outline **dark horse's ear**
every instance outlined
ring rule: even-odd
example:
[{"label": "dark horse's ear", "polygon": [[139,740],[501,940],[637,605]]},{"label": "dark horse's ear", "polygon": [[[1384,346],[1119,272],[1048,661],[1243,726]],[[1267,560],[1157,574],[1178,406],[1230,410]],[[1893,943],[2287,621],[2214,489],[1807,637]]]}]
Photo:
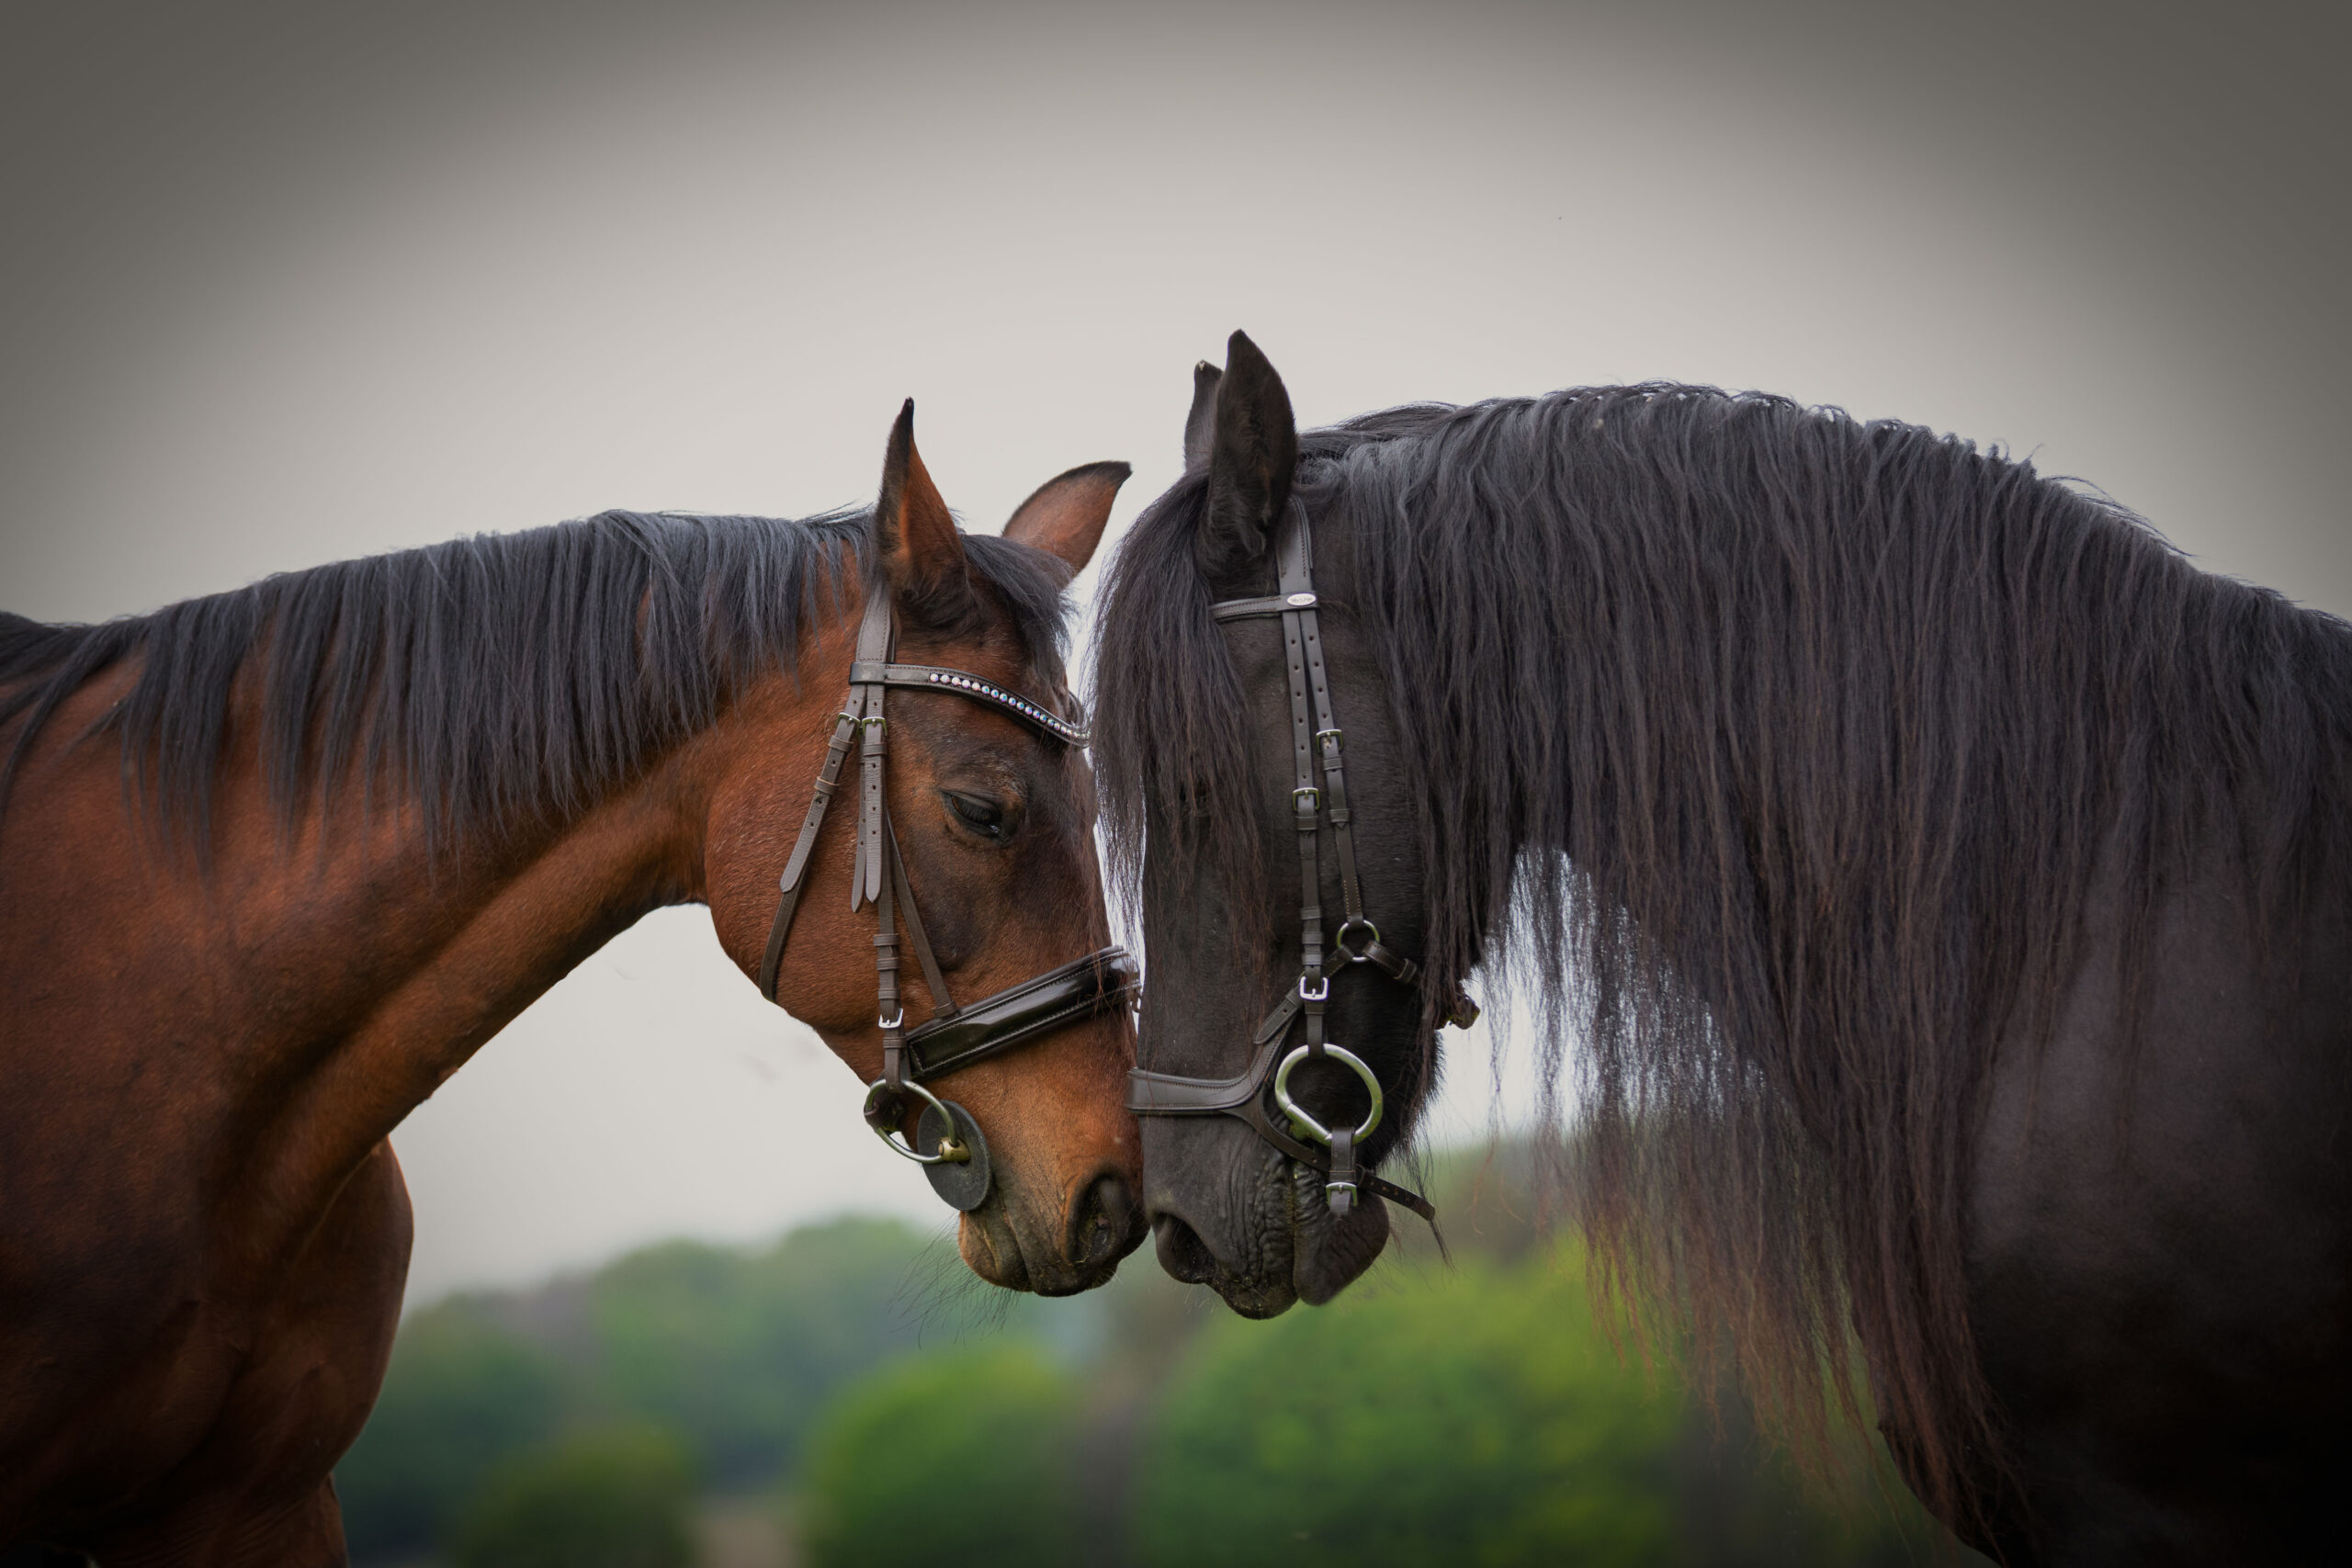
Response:
[{"label": "dark horse's ear", "polygon": [[1227,366],[1215,390],[1207,498],[1194,553],[1204,570],[1213,576],[1224,569],[1255,558],[1264,550],[1269,533],[1288,503],[1297,453],[1297,434],[1290,402],[1280,377],[1247,335],[1238,331],[1229,338]]},{"label": "dark horse's ear", "polygon": [[1099,544],[1118,491],[1132,471],[1125,462],[1108,461],[1076,468],[1046,482],[1022,503],[1005,527],[1005,536],[1058,558],[1074,576],[1087,565]]},{"label": "dark horse's ear", "polygon": [[1193,374],[1194,387],[1193,402],[1185,423],[1183,439],[1183,462],[1187,471],[1205,466],[1211,454],[1216,389],[1223,373],[1218,367],[1204,360],[1196,363]]},{"label": "dark horse's ear", "polygon": [[877,571],[897,600],[918,619],[933,626],[952,626],[967,617],[978,605],[955,521],[918,454],[913,440],[913,400],[905,403],[889,438],[880,493],[873,516],[872,552]]}]

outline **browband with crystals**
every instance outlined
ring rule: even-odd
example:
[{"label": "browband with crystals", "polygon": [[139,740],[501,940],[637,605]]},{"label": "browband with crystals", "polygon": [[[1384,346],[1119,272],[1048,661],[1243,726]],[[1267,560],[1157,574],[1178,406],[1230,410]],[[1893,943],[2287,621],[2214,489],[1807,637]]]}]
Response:
[{"label": "browband with crystals", "polygon": [[1083,747],[1091,744],[1091,731],[1049,711],[1039,705],[968,672],[934,666],[861,661],[852,663],[851,683],[917,689],[945,689],[994,705],[1042,733],[1073,746]]}]

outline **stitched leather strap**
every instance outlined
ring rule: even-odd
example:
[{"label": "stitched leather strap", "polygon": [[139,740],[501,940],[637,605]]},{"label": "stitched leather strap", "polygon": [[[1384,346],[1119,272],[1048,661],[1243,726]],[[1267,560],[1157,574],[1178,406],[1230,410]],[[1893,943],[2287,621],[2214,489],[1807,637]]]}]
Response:
[{"label": "stitched leather strap", "polygon": [[1220,623],[1238,619],[1278,615],[1289,611],[1316,606],[1319,602],[1312,588],[1294,592],[1267,597],[1218,602],[1211,606],[1212,618]]},{"label": "stitched leather strap", "polygon": [[1141,983],[1136,960],[1123,948],[1112,945],[990,997],[965,1010],[939,1014],[907,1035],[908,1077],[920,1083],[941,1077],[1060,1027],[1126,1005]]}]

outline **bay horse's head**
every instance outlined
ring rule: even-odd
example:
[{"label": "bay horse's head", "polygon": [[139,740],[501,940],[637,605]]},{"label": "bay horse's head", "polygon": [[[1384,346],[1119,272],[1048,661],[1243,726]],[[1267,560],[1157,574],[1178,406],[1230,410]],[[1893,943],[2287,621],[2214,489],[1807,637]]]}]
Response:
[{"label": "bay horse's head", "polygon": [[1098,757],[1104,772],[1114,860],[1137,894],[1148,955],[1133,1107],[1144,1112],[1145,1204],[1163,1267],[1179,1279],[1212,1285],[1238,1313],[1272,1316],[1300,1298],[1321,1303],[1370,1266],[1389,1235],[1387,1201],[1420,1202],[1374,1173],[1408,1132],[1433,1074],[1432,1018],[1452,1009],[1453,988],[1432,1008],[1418,970],[1424,874],[1384,675],[1367,637],[1345,517],[1307,514],[1293,486],[1300,444],[1284,386],[1253,344],[1236,333],[1226,371],[1199,367],[1182,479],[1148,509],[1123,546],[1098,623]]},{"label": "bay horse's head", "polygon": [[[729,773],[712,792],[704,877],[719,937],[732,956],[876,1089],[868,1117],[901,1151],[962,1160],[934,1167],[934,1185],[964,1212],[959,1247],[971,1269],[996,1284],[1057,1295],[1099,1285],[1142,1237],[1139,1140],[1120,1099],[1133,1051],[1132,1010],[1115,978],[1125,953],[1102,960],[1109,937],[1093,841],[1095,806],[1081,721],[1060,664],[1064,586],[1093,554],[1127,467],[1092,464],[1050,480],[1020,506],[1001,538],[963,536],[914,447],[910,402],[892,433],[857,591],[843,585],[835,623],[820,611],[797,668],[745,693]],[[1068,964],[1078,974],[1009,1000],[1001,995]],[[950,1012],[925,999],[934,979],[957,1016],[955,1031],[922,1028]],[[964,1113],[951,1128],[921,1122],[927,1103]]]}]

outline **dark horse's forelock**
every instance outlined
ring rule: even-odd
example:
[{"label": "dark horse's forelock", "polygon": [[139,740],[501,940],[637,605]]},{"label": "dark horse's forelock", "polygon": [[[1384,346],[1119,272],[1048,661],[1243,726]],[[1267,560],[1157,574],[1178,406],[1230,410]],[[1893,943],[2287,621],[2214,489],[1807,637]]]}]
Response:
[{"label": "dark horse's forelock", "polygon": [[[2155,891],[2200,847],[2233,859],[2274,918],[2352,845],[2352,630],[2263,591],[2198,572],[2132,516],[1966,442],[1765,397],[1657,385],[1388,412],[1302,436],[1296,487],[1317,522],[1327,598],[1368,618],[1418,807],[1432,995],[1478,962],[1527,979],[1544,1009],[1551,1093],[1575,1037],[1582,1208],[1601,1256],[1652,1300],[1696,1307],[1702,1354],[1727,1326],[1757,1389],[1817,1432],[1826,1375],[1848,1406],[1849,1324],[1871,1345],[1878,1393],[1933,1504],[1949,1509],[1999,1466],[1999,1427],[1969,1340],[1962,1254],[1963,1169],[1994,1045],[2007,1030],[2042,1039],[2074,961],[2095,860],[2123,893],[2127,995],[2135,995]],[[1219,876],[1241,919],[1272,918],[1248,808],[1249,718],[1193,550],[1205,477],[1194,473],[1139,518],[1110,573],[1098,622],[1096,751],[1114,875],[1132,901],[1151,820],[1173,874]]]},{"label": "dark horse's forelock", "polygon": [[[270,577],[245,588],[96,626],[51,626],[0,615],[0,732],[23,718],[0,765],[0,795],[57,705],[97,673],[131,660],[136,679],[101,722],[119,735],[129,780],[168,827],[203,846],[239,686],[259,681],[260,757],[272,800],[289,823],[355,765],[366,782],[418,803],[428,842],[439,845],[573,816],[626,782],[667,749],[707,726],[745,681],[792,665],[807,617],[836,606],[865,555],[869,516],[846,511],[803,520],[616,511],[559,526],[472,538]],[[1028,658],[1048,682],[1060,682],[1066,569],[1042,552],[989,535],[962,539],[973,572],[1011,616]]]}]

